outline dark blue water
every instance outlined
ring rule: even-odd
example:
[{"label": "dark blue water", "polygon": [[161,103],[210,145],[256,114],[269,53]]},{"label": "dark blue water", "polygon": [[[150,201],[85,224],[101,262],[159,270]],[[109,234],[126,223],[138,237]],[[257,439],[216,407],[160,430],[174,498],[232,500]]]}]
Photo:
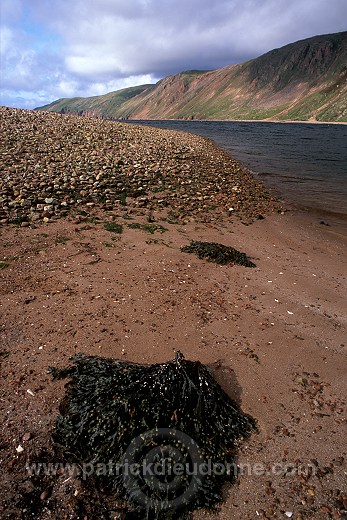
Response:
[{"label": "dark blue water", "polygon": [[233,157],[241,162],[265,183],[275,189],[278,194],[299,207],[332,215],[347,220],[347,125],[284,123],[255,122],[197,121],[128,121],[134,123],[189,132],[213,139],[215,143],[229,152]]}]

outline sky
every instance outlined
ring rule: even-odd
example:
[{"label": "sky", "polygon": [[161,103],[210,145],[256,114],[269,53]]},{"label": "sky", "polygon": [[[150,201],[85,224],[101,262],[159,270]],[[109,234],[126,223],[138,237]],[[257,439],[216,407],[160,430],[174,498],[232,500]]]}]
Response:
[{"label": "sky", "polygon": [[153,83],[168,75],[191,69],[213,69],[249,60],[270,50],[307,37],[347,30],[347,0],[0,0],[0,105],[31,109],[64,97],[84,97],[103,94],[130,86]]}]

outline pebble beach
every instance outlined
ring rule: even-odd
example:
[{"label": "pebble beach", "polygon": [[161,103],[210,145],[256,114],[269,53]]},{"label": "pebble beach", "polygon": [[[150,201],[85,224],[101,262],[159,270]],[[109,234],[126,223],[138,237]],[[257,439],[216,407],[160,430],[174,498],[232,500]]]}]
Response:
[{"label": "pebble beach", "polygon": [[216,220],[220,216],[234,215],[247,219],[278,210],[280,206],[269,192],[228,155],[216,147],[211,141],[190,134],[80,117],[7,108],[3,107],[0,112],[1,122],[0,205],[0,223],[25,223],[46,222],[70,215],[75,215],[82,211],[89,213],[96,207],[109,212],[121,205],[136,209],[170,208],[180,220],[193,219],[200,221]]}]

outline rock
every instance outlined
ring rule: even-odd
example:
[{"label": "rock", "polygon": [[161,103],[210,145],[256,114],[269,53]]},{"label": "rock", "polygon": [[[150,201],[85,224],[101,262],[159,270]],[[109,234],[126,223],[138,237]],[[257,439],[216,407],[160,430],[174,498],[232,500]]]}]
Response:
[{"label": "rock", "polygon": [[21,202],[21,206],[24,207],[30,207],[32,205],[32,201],[29,199],[22,199]]},{"label": "rock", "polygon": [[40,500],[43,501],[47,500],[49,498],[50,494],[46,489],[45,491],[43,491],[40,495]]},{"label": "rock", "polygon": [[28,304],[35,300],[36,298],[35,296],[32,296],[25,298],[23,301],[24,304]]}]

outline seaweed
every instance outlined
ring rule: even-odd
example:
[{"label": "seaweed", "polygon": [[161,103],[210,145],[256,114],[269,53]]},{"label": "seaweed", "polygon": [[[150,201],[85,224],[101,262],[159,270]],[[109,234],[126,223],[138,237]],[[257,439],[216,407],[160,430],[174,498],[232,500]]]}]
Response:
[{"label": "seaweed", "polygon": [[236,403],[228,396],[214,379],[210,369],[197,361],[186,360],[178,351],[175,360],[160,364],[144,365],[94,356],[77,355],[72,358],[73,364],[64,369],[49,368],[54,379],[70,378],[52,437],[56,445],[62,448],[66,458],[97,469],[96,479],[106,492],[113,492],[117,498],[127,501],[128,518],[163,520],[167,519],[186,518],[193,509],[201,507],[213,509],[222,501],[222,485],[227,480],[232,482],[235,477],[234,457],[238,443],[256,428],[255,420],[241,412]]},{"label": "seaweed", "polygon": [[197,255],[199,259],[206,259],[209,261],[224,265],[232,263],[248,267],[256,267],[256,265],[249,259],[245,253],[239,251],[232,247],[226,246],[222,244],[213,242],[191,241],[190,245],[180,247],[182,252],[193,253]]},{"label": "seaweed", "polygon": [[145,224],[135,222],[133,223],[128,224],[128,227],[132,229],[137,229],[145,231],[148,233],[153,234],[156,232],[164,233],[164,232],[168,231],[168,229],[158,224],[145,223]]},{"label": "seaweed", "polygon": [[104,223],[104,227],[107,231],[115,233],[122,234],[123,232],[123,227],[121,224],[111,221]]}]

